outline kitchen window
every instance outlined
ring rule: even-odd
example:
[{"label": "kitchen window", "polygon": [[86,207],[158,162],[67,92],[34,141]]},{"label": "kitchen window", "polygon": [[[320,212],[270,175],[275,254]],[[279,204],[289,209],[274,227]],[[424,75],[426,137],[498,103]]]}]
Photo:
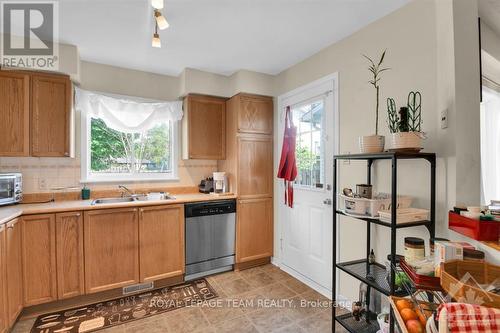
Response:
[{"label": "kitchen window", "polygon": [[105,95],[77,89],[75,104],[81,115],[82,164],[81,169],[82,182],[143,181],[168,180],[177,180],[178,142],[178,123],[182,116],[182,102],[158,102],[129,97],[112,95]]}]

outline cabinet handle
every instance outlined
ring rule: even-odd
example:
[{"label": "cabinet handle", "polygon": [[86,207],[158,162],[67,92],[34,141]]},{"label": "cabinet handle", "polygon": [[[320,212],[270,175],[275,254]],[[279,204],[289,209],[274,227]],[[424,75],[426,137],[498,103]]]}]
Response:
[{"label": "cabinet handle", "polygon": [[14,229],[14,225],[10,225],[6,227],[8,228],[6,229]]},{"label": "cabinet handle", "polygon": [[64,155],[65,156],[69,156],[69,152],[65,152]]},{"label": "cabinet handle", "polygon": [[82,215],[80,213],[76,213],[75,215],[76,217],[80,217]]}]

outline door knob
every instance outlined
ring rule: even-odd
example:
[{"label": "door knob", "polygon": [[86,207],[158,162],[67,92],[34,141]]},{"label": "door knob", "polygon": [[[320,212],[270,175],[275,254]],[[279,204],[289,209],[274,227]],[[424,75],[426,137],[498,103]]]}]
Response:
[{"label": "door knob", "polygon": [[328,198],[326,199],[324,199],[323,203],[326,205],[332,205],[332,199]]}]

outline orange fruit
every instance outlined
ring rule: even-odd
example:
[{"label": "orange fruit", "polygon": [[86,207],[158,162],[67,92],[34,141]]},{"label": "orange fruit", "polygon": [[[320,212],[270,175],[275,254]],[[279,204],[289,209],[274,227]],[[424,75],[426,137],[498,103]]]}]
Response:
[{"label": "orange fruit", "polygon": [[408,320],[406,323],[406,327],[409,333],[424,333],[424,329],[420,321],[416,320]]},{"label": "orange fruit", "polygon": [[417,313],[411,309],[407,308],[405,308],[400,311],[400,314],[405,323],[410,320],[417,320],[418,318]]},{"label": "orange fruit", "polygon": [[413,305],[410,300],[404,299],[400,299],[396,301],[396,306],[399,312],[406,308],[411,309],[413,309]]}]

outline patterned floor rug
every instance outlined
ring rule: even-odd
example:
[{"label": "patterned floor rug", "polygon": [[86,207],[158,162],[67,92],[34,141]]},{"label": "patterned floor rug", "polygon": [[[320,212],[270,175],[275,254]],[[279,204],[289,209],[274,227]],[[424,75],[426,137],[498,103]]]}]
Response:
[{"label": "patterned floor rug", "polygon": [[180,308],[196,303],[212,299],[217,297],[216,292],[205,279],[194,280],[180,285],[153,290],[130,296],[126,296],[112,300],[81,307],[43,315],[37,318],[30,333],[79,333],[96,331],[129,322],[152,316],[158,314]]}]

